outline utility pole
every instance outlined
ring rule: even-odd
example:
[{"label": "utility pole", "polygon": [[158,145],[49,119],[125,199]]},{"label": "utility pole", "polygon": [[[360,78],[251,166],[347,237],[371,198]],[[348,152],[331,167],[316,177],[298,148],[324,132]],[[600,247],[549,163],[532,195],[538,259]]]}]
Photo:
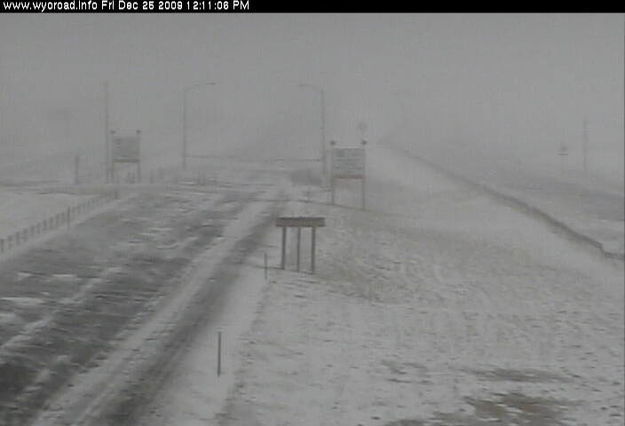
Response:
[{"label": "utility pole", "polygon": [[322,178],[325,182],[328,170],[327,169],[326,151],[325,128],[325,93],[322,87],[320,89],[321,105],[321,157],[323,172]]},{"label": "utility pole", "polygon": [[79,177],[79,169],[80,155],[78,154],[76,154],[74,160],[74,184],[77,185],[78,185],[80,180]]},{"label": "utility pole", "polygon": [[184,88],[183,91],[182,119],[182,169],[186,171],[187,157],[187,108],[186,106],[187,102],[187,94],[190,88]]},{"label": "utility pole", "polygon": [[582,148],[583,158],[583,170],[586,175],[588,172],[588,133],[587,129],[588,125],[588,121],[586,117],[585,116],[583,123],[583,144]]},{"label": "utility pole", "polygon": [[110,166],[110,159],[109,124],[109,98],[108,81],[104,81],[105,101],[105,117],[104,121],[105,137],[105,153],[106,151],[105,160],[106,161],[105,168],[105,182],[108,183],[110,182],[111,171]]}]

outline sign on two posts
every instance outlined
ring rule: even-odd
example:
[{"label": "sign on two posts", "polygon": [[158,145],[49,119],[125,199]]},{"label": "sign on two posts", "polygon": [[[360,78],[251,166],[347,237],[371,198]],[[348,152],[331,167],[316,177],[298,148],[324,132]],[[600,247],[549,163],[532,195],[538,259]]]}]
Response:
[{"label": "sign on two posts", "polygon": [[365,210],[365,186],[366,176],[365,172],[366,158],[366,152],[364,147],[367,141],[362,140],[362,147],[335,148],[335,141],[331,142],[332,147],[331,156],[331,203],[335,205],[335,194],[336,180],[341,179],[361,179],[361,208]]},{"label": "sign on two posts", "polygon": [[287,228],[291,227],[297,230],[296,266],[296,269],[299,273],[300,266],[301,228],[311,228],[311,273],[315,273],[315,261],[316,239],[316,227],[325,227],[325,218],[321,217],[280,217],[276,219],[276,226],[282,228],[281,264],[281,269],[285,269],[286,263],[286,250]]},{"label": "sign on two posts", "polygon": [[111,131],[111,175],[115,176],[115,165],[118,163],[135,163],[137,167],[138,180],[141,181],[140,152],[140,132],[138,129],[135,136],[117,136],[114,131]]}]

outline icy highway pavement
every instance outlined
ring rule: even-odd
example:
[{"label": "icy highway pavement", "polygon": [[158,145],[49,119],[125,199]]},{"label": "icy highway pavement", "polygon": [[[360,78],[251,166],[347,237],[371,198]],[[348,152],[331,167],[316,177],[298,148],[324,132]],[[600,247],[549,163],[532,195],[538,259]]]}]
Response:
[{"label": "icy highway pavement", "polygon": [[[214,376],[214,329],[204,334],[181,359],[175,373],[147,411],[140,425],[314,425],[409,426],[558,425],[623,425],[624,393],[623,263],[607,259],[572,242],[539,221],[475,189],[465,187],[411,160],[373,147],[368,153],[368,211],[359,211],[359,183],[341,183],[336,208],[326,204],[325,194],[313,193],[314,202],[290,201],[282,214],[326,216],[327,226],[318,232],[317,274],[295,273],[292,261],[287,271],[272,269],[267,286],[253,266],[262,262],[262,253],[255,253],[241,283],[258,299],[249,330],[236,339],[229,337],[224,377]],[[279,264],[279,236],[276,230],[265,240],[272,265]],[[221,386],[228,388],[225,396],[214,389]],[[293,261],[293,240],[289,249]]]},{"label": "icy highway pavement", "polygon": [[218,301],[236,275],[237,265],[255,245],[257,236],[272,220],[279,190],[265,174],[242,171],[238,182],[223,182],[213,186],[149,185],[137,188],[135,194],[111,208],[2,262],[0,268],[0,425],[46,424],[119,424],[131,418],[142,399],[149,398],[149,388],[158,384],[159,374],[192,334],[192,330],[210,319],[211,312],[219,309]]}]

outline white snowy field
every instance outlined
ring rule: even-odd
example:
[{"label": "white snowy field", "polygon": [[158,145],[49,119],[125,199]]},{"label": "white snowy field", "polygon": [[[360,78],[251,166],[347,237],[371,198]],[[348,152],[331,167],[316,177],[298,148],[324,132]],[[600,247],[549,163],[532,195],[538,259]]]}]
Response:
[{"label": "white snowy field", "polygon": [[589,239],[592,244],[613,256],[623,258],[624,246],[624,202],[622,154],[617,150],[611,154],[612,161],[604,161],[605,168],[614,161],[622,163],[606,176],[595,174],[598,167],[594,167],[586,173],[565,161],[560,165],[546,158],[539,157],[540,161],[531,161],[514,156],[510,152],[490,152],[475,146],[459,144],[429,144],[431,145],[407,146],[406,154],[416,155],[441,167],[448,172],[466,179],[492,191],[513,199],[531,209],[537,209],[572,234],[582,238]]},{"label": "white snowy field", "polygon": [[0,239],[49,218],[58,213],[64,212],[67,208],[87,199],[88,195],[73,194],[58,192],[49,192],[30,189],[8,188],[0,188]]},{"label": "white snowy field", "polygon": [[[282,215],[325,215],[328,225],[318,232],[317,275],[307,275],[309,234],[303,231],[302,273],[294,272],[294,241],[290,238],[287,271],[271,268],[267,285],[262,274],[262,252],[257,253],[242,270],[240,286],[229,308],[224,375],[215,377],[216,328],[209,328],[189,353],[170,385],[162,391],[144,424],[299,425],[459,425],[508,424],[622,425],[624,416],[623,262],[606,260],[569,242],[542,223],[473,190],[467,189],[406,158],[372,146],[368,156],[368,211],[359,211],[359,184],[342,182],[335,207],[325,204],[325,195],[315,194],[319,202],[307,203],[295,196]],[[269,232],[265,248],[272,266],[279,264],[279,231]]]}]

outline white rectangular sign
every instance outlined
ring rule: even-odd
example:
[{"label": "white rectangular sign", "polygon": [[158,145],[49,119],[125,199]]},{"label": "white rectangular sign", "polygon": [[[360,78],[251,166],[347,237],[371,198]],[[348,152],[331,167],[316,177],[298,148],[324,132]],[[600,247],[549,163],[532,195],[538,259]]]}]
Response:
[{"label": "white rectangular sign", "polygon": [[114,137],[112,141],[112,160],[120,162],[138,162],[140,159],[140,136],[131,136],[129,137]]},{"label": "white rectangular sign", "polygon": [[336,178],[364,178],[365,172],[365,148],[334,148],[333,153],[333,176]]}]

